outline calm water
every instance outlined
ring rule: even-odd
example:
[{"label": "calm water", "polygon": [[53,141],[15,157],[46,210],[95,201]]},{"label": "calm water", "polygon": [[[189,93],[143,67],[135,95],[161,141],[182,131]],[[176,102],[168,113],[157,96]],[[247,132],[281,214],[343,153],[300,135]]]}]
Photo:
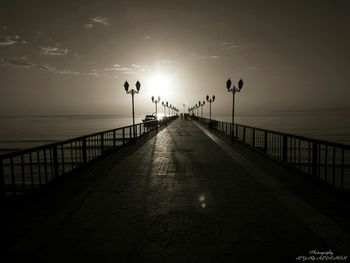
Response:
[{"label": "calm water", "polygon": [[[346,112],[339,113],[308,113],[276,115],[259,115],[237,116],[235,120],[237,123],[271,130],[284,132],[329,141],[346,144],[350,144],[350,114]],[[226,116],[222,115],[220,116],[214,116],[214,118],[223,121],[231,122],[231,116]]]},{"label": "calm water", "polygon": [[[7,150],[19,149],[26,148],[49,143],[67,139],[93,133],[114,128],[130,125],[132,124],[132,118],[124,116],[95,115],[95,116],[82,115],[80,116],[27,116],[5,117],[0,117],[0,148],[2,151]],[[135,121],[137,123],[141,122],[142,116],[136,116]]]},{"label": "calm water", "polygon": [[[0,147],[1,151],[26,148],[66,139],[96,132],[129,125],[132,123],[132,118],[125,116],[99,115],[88,116],[22,116],[0,117]],[[263,128],[327,140],[341,143],[350,144],[350,128],[349,115],[345,113],[339,113],[335,114],[310,114],[288,115],[258,115],[236,116],[237,123]],[[230,115],[214,115],[215,119],[231,122]],[[140,115],[136,117],[136,122],[140,122],[144,116]]]}]

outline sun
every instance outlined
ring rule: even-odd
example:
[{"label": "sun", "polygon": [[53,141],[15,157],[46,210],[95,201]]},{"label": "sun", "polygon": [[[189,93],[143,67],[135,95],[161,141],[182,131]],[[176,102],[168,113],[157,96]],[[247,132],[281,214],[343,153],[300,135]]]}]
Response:
[{"label": "sun", "polygon": [[168,98],[171,94],[171,78],[163,74],[158,73],[149,77],[147,85],[149,91],[149,95],[157,97],[159,96],[163,99],[164,99]]}]

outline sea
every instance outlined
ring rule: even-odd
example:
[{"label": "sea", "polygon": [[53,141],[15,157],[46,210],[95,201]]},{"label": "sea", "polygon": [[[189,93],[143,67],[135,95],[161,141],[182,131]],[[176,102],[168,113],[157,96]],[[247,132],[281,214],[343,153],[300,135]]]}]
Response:
[{"label": "sea", "polygon": [[[40,116],[0,116],[0,154],[8,152],[60,141],[105,130],[126,126],[132,124],[132,118],[127,115],[44,115]],[[253,114],[237,115],[235,118],[236,123],[277,131],[283,132],[350,145],[350,127],[349,114],[345,112],[329,113],[318,113],[272,114]],[[231,114],[216,114],[211,117],[221,121],[231,122]],[[136,123],[141,122],[145,115],[136,115],[135,120]]]}]

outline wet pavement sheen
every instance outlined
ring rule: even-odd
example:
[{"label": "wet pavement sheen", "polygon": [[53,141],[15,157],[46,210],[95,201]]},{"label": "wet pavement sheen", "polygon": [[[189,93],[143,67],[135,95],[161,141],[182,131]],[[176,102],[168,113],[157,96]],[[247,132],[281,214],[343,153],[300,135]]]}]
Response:
[{"label": "wet pavement sheen", "polygon": [[[300,210],[293,207],[309,208],[306,204],[291,193],[285,193],[283,186],[277,184],[278,189],[282,188],[282,192],[273,188],[277,186],[266,179],[270,174],[261,174],[259,168],[254,168],[254,163],[246,163],[213,140],[191,121],[179,119],[141,146],[135,145],[108,155],[102,160],[97,161],[43,194],[37,195],[9,213],[8,218],[8,240],[5,253],[23,262],[57,262],[76,260],[84,260],[104,262],[274,262],[296,262],[297,256],[309,256],[309,250],[316,249],[323,252],[331,249],[336,253],[335,243],[327,242],[327,235],[320,234],[318,228],[312,227],[311,217],[321,217],[318,212],[300,214]],[[337,228],[341,242],[349,236]],[[321,221],[328,226],[335,227],[331,221]],[[346,243],[340,252],[344,252],[348,248]]]}]

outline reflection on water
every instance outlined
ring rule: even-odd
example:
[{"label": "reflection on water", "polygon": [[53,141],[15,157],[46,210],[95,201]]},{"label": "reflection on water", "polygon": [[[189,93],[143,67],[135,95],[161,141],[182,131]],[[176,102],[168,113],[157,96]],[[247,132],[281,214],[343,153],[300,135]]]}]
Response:
[{"label": "reflection on water", "polygon": [[206,202],[205,203],[206,199],[205,194],[204,196],[203,194],[199,196],[198,200],[200,204],[200,207],[204,209],[205,208],[207,207]]}]

